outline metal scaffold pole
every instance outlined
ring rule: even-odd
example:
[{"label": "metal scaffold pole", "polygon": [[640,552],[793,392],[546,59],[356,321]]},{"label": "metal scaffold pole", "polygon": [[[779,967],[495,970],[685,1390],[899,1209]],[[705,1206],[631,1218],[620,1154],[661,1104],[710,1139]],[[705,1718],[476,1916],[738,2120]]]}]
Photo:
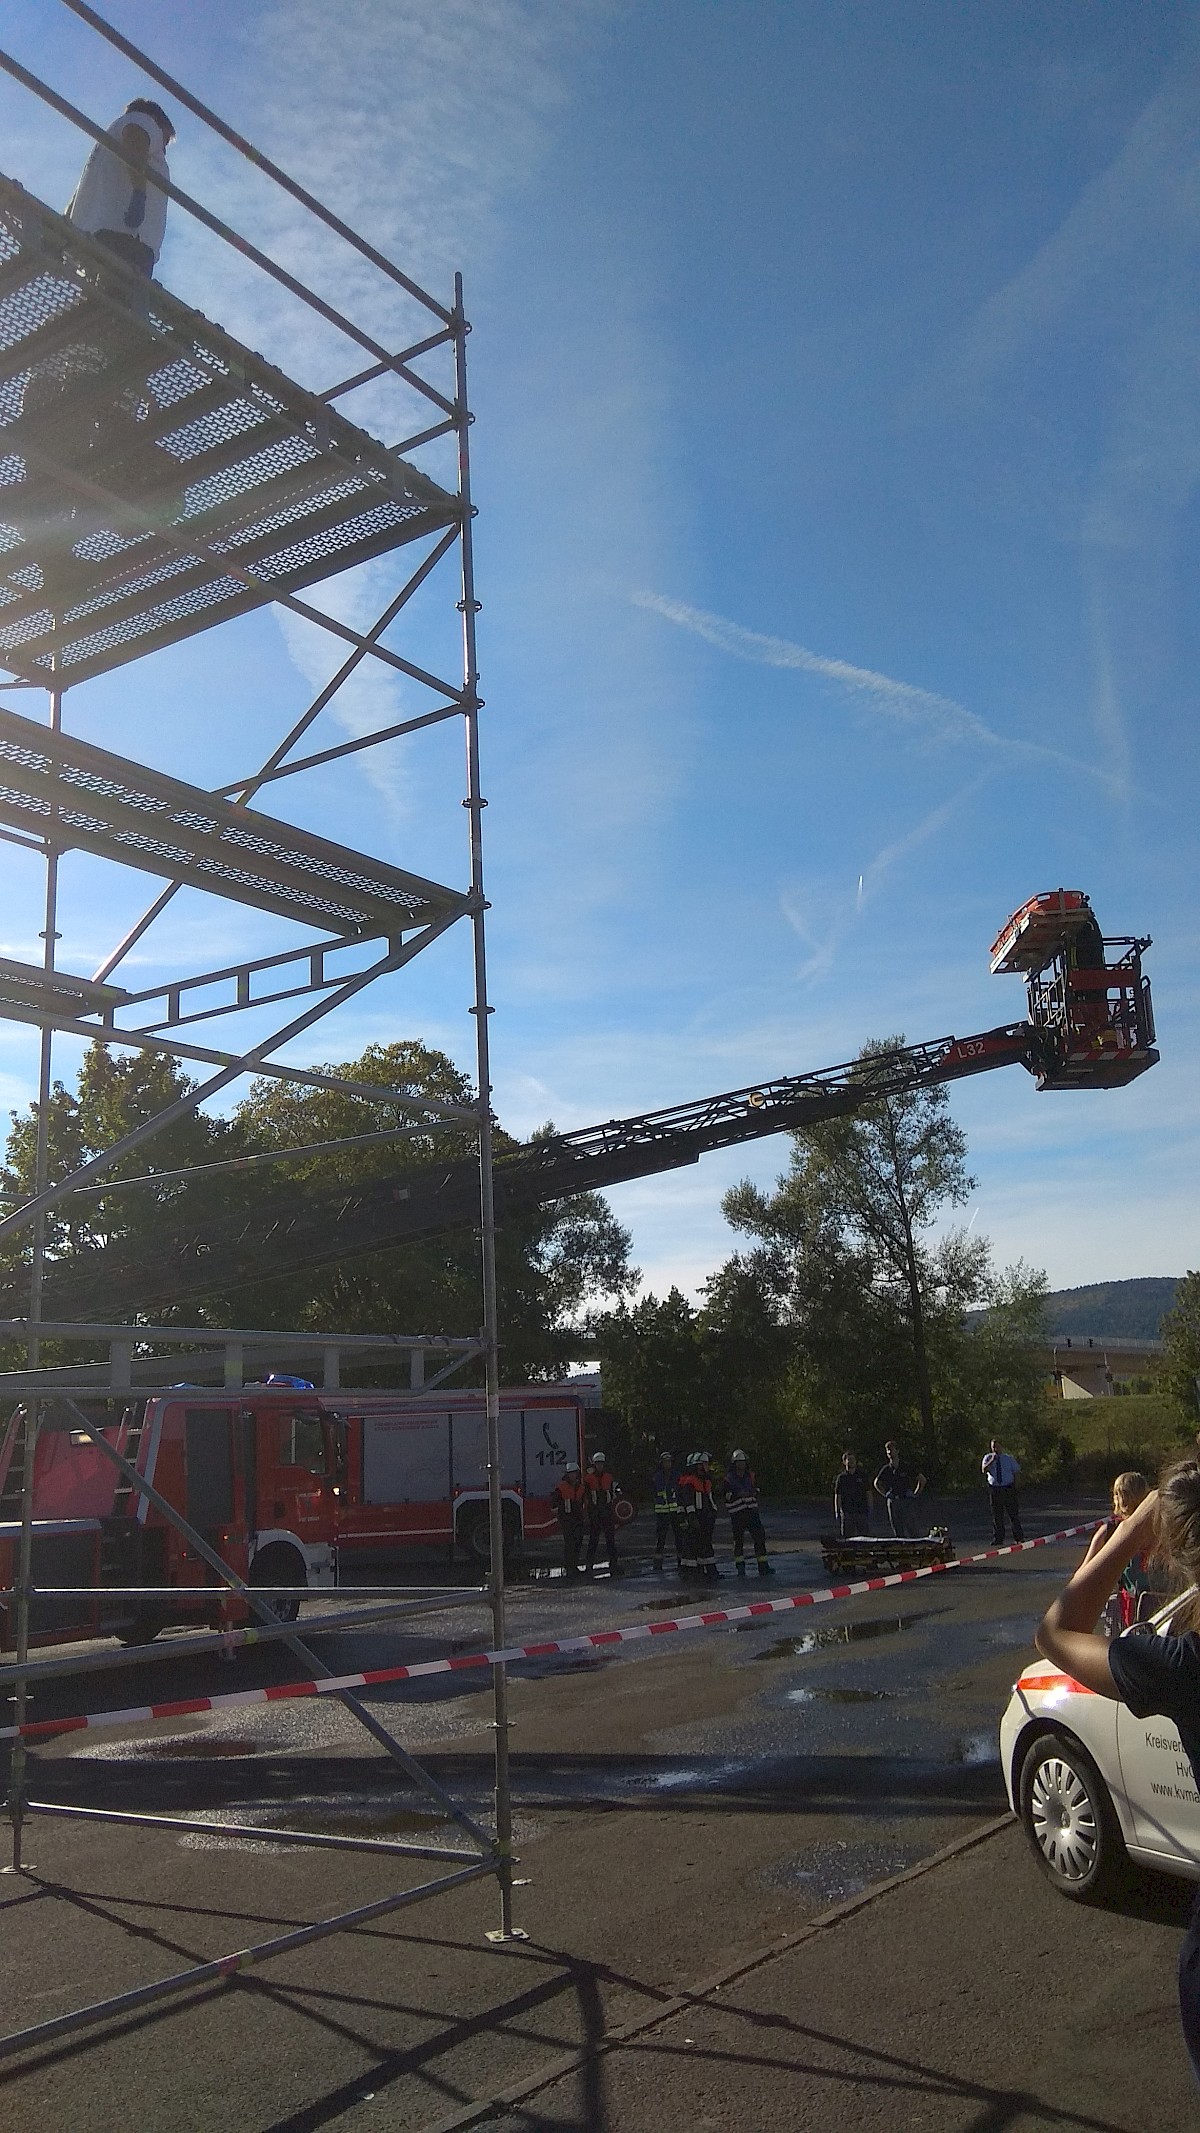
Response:
[{"label": "metal scaffold pole", "polygon": [[[499,1340],[496,1270],[490,1058],[482,831],[482,812],[487,803],[481,792],[478,715],[479,711],[476,619],[480,606],[475,596],[466,355],[467,324],[464,313],[462,275],[456,273],[454,320],[459,497],[462,512],[461,543],[463,682],[472,900],[479,1136],[483,1347],[485,1367],[489,1501],[490,1601],[496,1649],[506,1646],[505,1565],[500,1437]],[[497,1944],[529,1937],[512,1923],[512,1825],[509,1765],[507,1677],[503,1662],[493,1667],[495,1747],[495,1795],[501,1922],[487,1938]]]},{"label": "metal scaffold pole", "polygon": [[[20,1535],[14,1593],[14,1638],[17,1667],[25,1668],[29,1655],[30,1591],[33,1579],[32,1540],[36,1447],[41,1418],[40,1404],[35,1399],[25,1408]],[[41,1030],[35,1156],[35,1196],[44,1192],[48,1183],[53,1030],[49,1022]],[[31,1370],[40,1363],[40,1328],[45,1260],[46,1216],[43,1210],[33,1220],[27,1360]],[[26,1799],[26,1748],[19,1734],[11,1757],[9,1803],[13,1872],[21,1872]],[[51,834],[46,846],[46,869],[43,967],[48,976],[54,972],[56,956],[59,852]],[[25,1724],[28,1707],[28,1684],[24,1673],[18,1675],[14,1699],[16,1724]],[[49,692],[49,724],[53,734],[61,731],[62,691],[56,687]]]}]

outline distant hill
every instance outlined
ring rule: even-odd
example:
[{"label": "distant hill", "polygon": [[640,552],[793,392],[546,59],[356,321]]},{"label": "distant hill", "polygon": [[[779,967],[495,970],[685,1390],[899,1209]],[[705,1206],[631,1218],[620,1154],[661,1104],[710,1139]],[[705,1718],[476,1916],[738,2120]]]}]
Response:
[{"label": "distant hill", "polygon": [[1098,1336],[1152,1339],[1159,1335],[1163,1315],[1173,1307],[1179,1277],[1144,1277],[1088,1285],[1050,1293],[1046,1299],[1044,1321],[1047,1335]]}]

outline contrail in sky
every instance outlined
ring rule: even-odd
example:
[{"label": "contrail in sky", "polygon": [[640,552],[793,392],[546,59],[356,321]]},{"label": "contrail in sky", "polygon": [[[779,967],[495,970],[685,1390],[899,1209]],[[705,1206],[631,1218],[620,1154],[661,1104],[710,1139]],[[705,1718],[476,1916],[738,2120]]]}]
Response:
[{"label": "contrail in sky", "polygon": [[631,596],[635,604],[689,630],[730,655],[753,663],[810,674],[848,691],[879,712],[945,743],[971,742],[995,752],[1027,760],[1033,759],[1084,772],[1123,798],[1127,790],[1121,780],[1093,765],[1037,743],[1010,738],[995,731],[980,717],[956,701],[877,672],[816,653],[792,641],[748,630],[728,619],[648,591],[635,591]]}]

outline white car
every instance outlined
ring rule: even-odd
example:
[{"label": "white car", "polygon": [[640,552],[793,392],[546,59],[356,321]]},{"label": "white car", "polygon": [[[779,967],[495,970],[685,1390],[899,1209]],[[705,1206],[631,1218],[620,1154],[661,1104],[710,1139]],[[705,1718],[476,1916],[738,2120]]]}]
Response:
[{"label": "white car", "polygon": [[[1138,1720],[1123,1704],[1081,1687],[1051,1663],[1040,1659],[1028,1667],[1015,1686],[1000,1726],[1001,1762],[1011,1807],[1020,1817],[1040,1865],[1058,1891],[1075,1899],[1099,1900],[1116,1887],[1127,1859],[1200,1882],[1200,1793],[1174,1723],[1159,1717]],[[1178,1597],[1140,1629],[1125,1634],[1165,1633],[1180,1604]]]}]

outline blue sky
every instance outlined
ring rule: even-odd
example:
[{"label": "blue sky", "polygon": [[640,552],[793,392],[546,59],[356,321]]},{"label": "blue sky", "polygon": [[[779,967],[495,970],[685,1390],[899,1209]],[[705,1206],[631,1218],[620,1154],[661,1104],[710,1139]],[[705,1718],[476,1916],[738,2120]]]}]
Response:
[{"label": "blue sky", "polygon": [[[712,0],[240,0],[181,10],[114,0],[109,17],[437,291],[466,274],[472,370],[497,1111],[513,1130],[571,1126],[849,1057],[871,1036],[968,1034],[1022,1013],[1019,984],[988,978],[986,948],[1005,915],[1035,889],[1085,887],[1106,931],[1149,932],[1163,1064],[1124,1093],[1044,1096],[1015,1068],[954,1092],[980,1186],[967,1219],[1060,1284],[1183,1270],[1198,1251],[1196,566],[1200,428],[1200,23],[1185,5]],[[253,767],[338,659],[307,625],[262,613],[68,694],[71,729],[211,785]],[[278,811],[450,881],[465,878],[459,735],[450,729],[275,789]],[[403,332],[403,304],[182,112],[175,177],[381,332]],[[313,386],[358,367],[353,352],[175,212],[160,272],[165,283]],[[777,1141],[613,1193],[649,1285],[694,1288],[732,1249],[719,1199],[740,1175],[770,1181],[787,1154]],[[420,1034],[471,1064],[467,941],[453,937],[291,1055],[347,1059],[369,1039]],[[7,43],[103,124],[146,83],[52,0],[9,0]],[[278,927],[184,896],[139,954],[137,982],[282,943]],[[69,196],[83,150],[73,129],[1,83],[2,168],[56,204]],[[63,966],[90,971],[145,899],[141,882],[66,860]],[[0,847],[5,954],[37,953],[37,868]],[[411,688],[380,670],[362,678],[317,741],[418,708]],[[397,646],[451,665],[453,587],[433,581]],[[383,564],[321,593],[343,615],[369,619],[398,581]],[[0,1103],[28,1100],[36,1061],[32,1037],[0,1028]],[[403,417],[386,389],[347,406],[385,437]]]}]

